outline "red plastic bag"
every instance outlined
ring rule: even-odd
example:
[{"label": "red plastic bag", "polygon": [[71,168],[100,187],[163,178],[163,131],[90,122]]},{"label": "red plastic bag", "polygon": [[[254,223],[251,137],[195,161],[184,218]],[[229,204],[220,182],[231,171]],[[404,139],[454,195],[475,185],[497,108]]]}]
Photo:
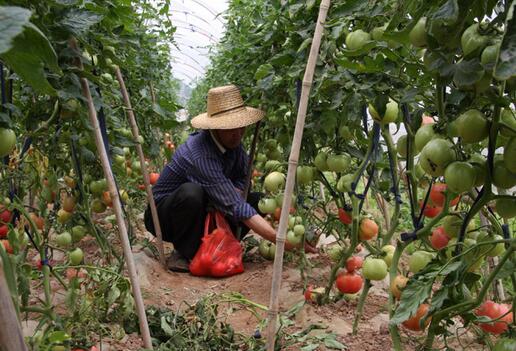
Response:
[{"label": "red plastic bag", "polygon": [[206,217],[204,234],[201,245],[189,266],[190,271],[192,275],[199,276],[226,277],[244,272],[242,258],[243,253],[241,244],[233,235],[230,227],[221,212],[215,212],[209,212]]}]

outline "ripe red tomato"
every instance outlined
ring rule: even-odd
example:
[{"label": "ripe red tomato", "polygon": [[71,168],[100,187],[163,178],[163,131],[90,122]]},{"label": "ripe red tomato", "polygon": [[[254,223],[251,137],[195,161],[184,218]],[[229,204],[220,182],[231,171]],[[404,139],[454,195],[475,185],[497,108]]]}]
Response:
[{"label": "ripe red tomato", "polygon": [[361,268],[363,263],[363,258],[359,256],[353,256],[349,258],[348,258],[346,262],[346,270],[350,273],[351,273]]},{"label": "ripe red tomato", "polygon": [[6,225],[0,225],[0,238],[5,238],[7,236],[8,230],[8,226]]},{"label": "ripe red tomato", "polygon": [[360,240],[364,241],[369,240],[375,238],[378,234],[379,227],[378,226],[373,220],[366,218],[361,221],[359,231],[359,236]]},{"label": "ripe red tomato", "polygon": [[139,184],[138,187],[139,190],[145,190],[145,185],[143,184]]},{"label": "ripe red tomato", "polygon": [[[410,330],[416,331],[420,331],[422,330],[420,326],[420,320],[425,316],[428,311],[430,307],[428,304],[421,304],[418,308],[415,315],[410,318],[401,324],[405,327]],[[428,325],[430,322],[430,318],[427,318],[424,324],[423,329],[425,329]]]},{"label": "ripe red tomato", "polygon": [[0,240],[3,245],[6,252],[10,254],[13,254],[14,252],[8,240],[3,239],[1,240]]},{"label": "ripe red tomato", "polygon": [[448,243],[450,239],[442,226],[440,226],[433,231],[431,236],[430,237],[431,246],[436,250],[440,250],[448,245]]},{"label": "ripe red tomato", "polygon": [[358,292],[362,288],[363,282],[363,278],[359,275],[355,273],[342,273],[337,277],[336,281],[336,285],[339,291],[346,294],[353,294]]},{"label": "ripe red tomato", "polygon": [[[446,184],[442,183],[435,183],[432,187],[430,193],[430,199],[433,204],[438,207],[442,207],[444,206],[445,198],[446,198],[445,193],[447,189],[447,188]],[[455,206],[459,201],[460,197],[458,196],[456,197],[450,201],[450,206]]]},{"label": "ripe red tomato", "polygon": [[149,174],[149,181],[151,185],[157,184],[156,183],[158,180],[160,175],[161,174],[157,173],[154,172]]},{"label": "ripe red tomato", "polygon": [[304,293],[304,295],[305,301],[310,302],[312,301],[312,292],[313,286],[309,285]]},{"label": "ripe red tomato", "polygon": [[483,316],[487,317],[491,319],[497,319],[497,321],[492,323],[479,323],[480,326],[484,331],[495,334],[500,334],[504,332],[508,329],[508,325],[512,323],[513,317],[513,312],[507,313],[510,311],[511,307],[505,304],[499,304],[494,302],[490,300],[486,300],[474,313],[478,316]]},{"label": "ripe red tomato", "polygon": [[9,210],[5,209],[4,210],[0,210],[0,223],[8,223],[10,222],[12,217],[12,213]]},{"label": "ripe red tomato", "polygon": [[45,220],[41,217],[37,215],[34,213],[30,213],[31,220],[33,221],[35,225],[39,230],[43,230],[45,222]]},{"label": "ripe red tomato", "polygon": [[352,219],[351,215],[342,208],[339,208],[338,211],[339,220],[344,224],[348,225],[352,223]]},{"label": "ripe red tomato", "polygon": [[[435,216],[439,215],[442,210],[442,208],[437,206],[435,206],[429,203],[427,203],[423,211],[423,215],[426,217],[431,218],[437,217]],[[423,201],[421,201],[419,202],[420,208],[423,206]]]}]

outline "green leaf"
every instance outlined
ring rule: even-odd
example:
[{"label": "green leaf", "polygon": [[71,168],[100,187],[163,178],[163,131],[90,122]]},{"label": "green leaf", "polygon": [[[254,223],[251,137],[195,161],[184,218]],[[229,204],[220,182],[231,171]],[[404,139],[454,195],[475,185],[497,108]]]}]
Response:
[{"label": "green leaf", "polygon": [[432,18],[433,20],[437,20],[447,25],[451,25],[455,23],[458,19],[459,13],[459,8],[457,0],[449,0],[441,6],[437,11],[433,13]]},{"label": "green leaf", "polygon": [[54,343],[62,343],[71,339],[69,335],[66,332],[62,331],[55,331],[51,333],[50,334],[48,338],[49,342]]},{"label": "green leaf", "polygon": [[65,16],[61,22],[62,26],[64,27],[73,34],[77,36],[80,36],[89,30],[91,26],[92,26],[98,23],[102,20],[103,16],[94,13],[89,11],[84,10],[72,9]]},{"label": "green leaf", "polygon": [[346,348],[346,346],[335,339],[335,335],[334,334],[330,334],[329,337],[325,338],[324,341],[325,346],[331,349],[341,350],[345,350]]},{"label": "green leaf", "polygon": [[392,324],[399,324],[405,321],[414,315],[420,305],[430,296],[434,280],[433,276],[429,278],[423,275],[422,279],[414,280],[410,280],[408,284],[402,292],[400,304],[396,310],[394,315],[390,322]]},{"label": "green leaf", "polygon": [[459,86],[469,86],[480,80],[484,76],[484,71],[477,57],[473,59],[466,61],[465,60],[460,62],[455,65],[455,72],[453,78],[454,82]]},{"label": "green leaf", "polygon": [[433,295],[430,310],[431,312],[439,310],[441,308],[448,297],[448,287],[444,286],[443,286]]},{"label": "green leaf", "polygon": [[61,73],[57,60],[57,56],[49,41],[43,33],[33,24],[30,23],[25,26],[25,31],[14,39],[12,48],[7,52],[0,56],[6,63],[11,68],[36,91],[43,94],[56,95],[57,93],[47,80],[44,69],[45,65],[57,73]]},{"label": "green leaf", "polygon": [[258,68],[254,76],[255,80],[260,80],[273,73],[274,71],[274,67],[270,64],[264,64],[259,67]]},{"label": "green leaf", "polygon": [[312,38],[306,38],[299,47],[297,51],[297,53],[299,53],[306,49],[312,42]]},{"label": "green leaf", "polygon": [[0,33],[2,33],[0,36],[0,54],[1,54],[10,50],[12,46],[12,42],[14,38],[18,35],[23,32],[24,26],[29,23],[29,20],[31,16],[31,11],[20,7],[16,7],[0,6]]},{"label": "green leaf", "polygon": [[305,346],[304,346],[299,350],[302,351],[311,351],[316,350],[319,346],[319,345],[311,343],[312,344],[309,344]]},{"label": "green leaf", "polygon": [[171,337],[172,336],[174,335],[174,332],[172,328],[168,322],[165,316],[162,316],[161,319],[161,325],[160,323],[161,328],[166,335]]},{"label": "green leaf", "polygon": [[507,30],[502,41],[500,49],[499,58],[494,73],[494,77],[499,80],[507,80],[516,75],[516,17],[514,14],[516,3],[514,0],[508,12],[506,26]]}]

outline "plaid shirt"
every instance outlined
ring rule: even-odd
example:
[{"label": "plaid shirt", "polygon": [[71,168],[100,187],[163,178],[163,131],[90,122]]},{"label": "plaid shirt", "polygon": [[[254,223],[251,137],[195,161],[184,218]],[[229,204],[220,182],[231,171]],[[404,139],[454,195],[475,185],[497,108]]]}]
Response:
[{"label": "plaid shirt", "polygon": [[216,143],[209,131],[204,130],[191,134],[187,141],[178,148],[172,158],[171,162],[167,164],[161,173],[157,183],[153,187],[154,200],[157,202],[174,192],[179,186],[187,182],[199,184],[205,191],[210,201],[215,208],[238,221],[249,218],[257,214],[256,210],[245,201],[236,189],[244,190],[248,161],[248,156],[241,145],[234,149],[225,150],[220,144]]}]

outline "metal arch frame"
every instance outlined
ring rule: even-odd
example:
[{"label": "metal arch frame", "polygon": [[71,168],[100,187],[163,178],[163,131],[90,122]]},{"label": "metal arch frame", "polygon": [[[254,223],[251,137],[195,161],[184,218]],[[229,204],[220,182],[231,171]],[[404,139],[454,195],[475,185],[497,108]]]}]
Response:
[{"label": "metal arch frame", "polygon": [[188,63],[181,61],[173,61],[172,64],[179,64],[187,66],[193,69],[202,74],[204,74],[203,66],[202,68],[201,66],[202,70]]},{"label": "metal arch frame", "polygon": [[[200,48],[202,47],[198,46],[197,47],[195,46],[189,45],[185,43],[175,42],[174,44],[170,44],[177,49],[180,49],[176,46],[184,46],[189,48],[203,55],[208,54],[206,53],[201,51]],[[209,53],[209,49],[205,49],[208,51]]]},{"label": "metal arch frame", "polygon": [[188,26],[183,26],[175,25],[176,28],[180,28],[192,31],[193,32],[200,34],[206,37],[213,43],[217,43],[217,42],[211,35],[211,34],[202,33],[198,31],[194,30],[194,26],[186,27]]},{"label": "metal arch frame", "polygon": [[[203,32],[208,36],[213,39],[216,39],[209,31],[197,25],[192,24],[185,21],[179,20],[177,20],[177,19],[173,22],[183,24],[191,28],[188,29],[196,29]],[[176,27],[178,27],[177,24]],[[180,28],[182,28],[181,26]]]},{"label": "metal arch frame", "polygon": [[193,17],[197,18],[205,23],[209,25],[213,25],[212,24],[200,16],[194,13],[189,11],[185,11],[172,9],[170,10],[169,11],[173,13],[178,13],[186,15],[184,16],[189,16],[189,15]]},{"label": "metal arch frame", "polygon": [[[176,74],[182,75],[184,77],[182,78],[187,78],[190,82],[194,81],[195,78],[188,74],[184,72],[176,71],[178,72],[173,72],[173,77]],[[178,79],[181,79],[179,78],[175,77]]]},{"label": "metal arch frame", "polygon": [[[190,0],[204,8],[214,16],[214,18],[222,23],[224,23],[218,17],[219,14],[217,13],[206,5],[201,2],[197,0]],[[184,4],[184,0],[183,0],[183,4]]]},{"label": "metal arch frame", "polygon": [[[202,65],[196,60],[190,56],[183,53],[179,51],[177,51],[178,54],[182,54],[186,56],[187,58],[191,60],[196,64],[202,69],[204,69],[204,66]],[[171,55],[172,58],[178,60],[182,60],[185,59],[174,55]],[[177,61],[173,61],[174,63]]]},{"label": "metal arch frame", "polygon": [[[172,73],[174,70],[175,69],[187,71],[182,73],[190,73],[196,76],[200,73],[199,72],[195,70],[193,70],[187,66],[177,66],[177,65],[172,67]],[[201,73],[202,75],[202,72]]]}]

